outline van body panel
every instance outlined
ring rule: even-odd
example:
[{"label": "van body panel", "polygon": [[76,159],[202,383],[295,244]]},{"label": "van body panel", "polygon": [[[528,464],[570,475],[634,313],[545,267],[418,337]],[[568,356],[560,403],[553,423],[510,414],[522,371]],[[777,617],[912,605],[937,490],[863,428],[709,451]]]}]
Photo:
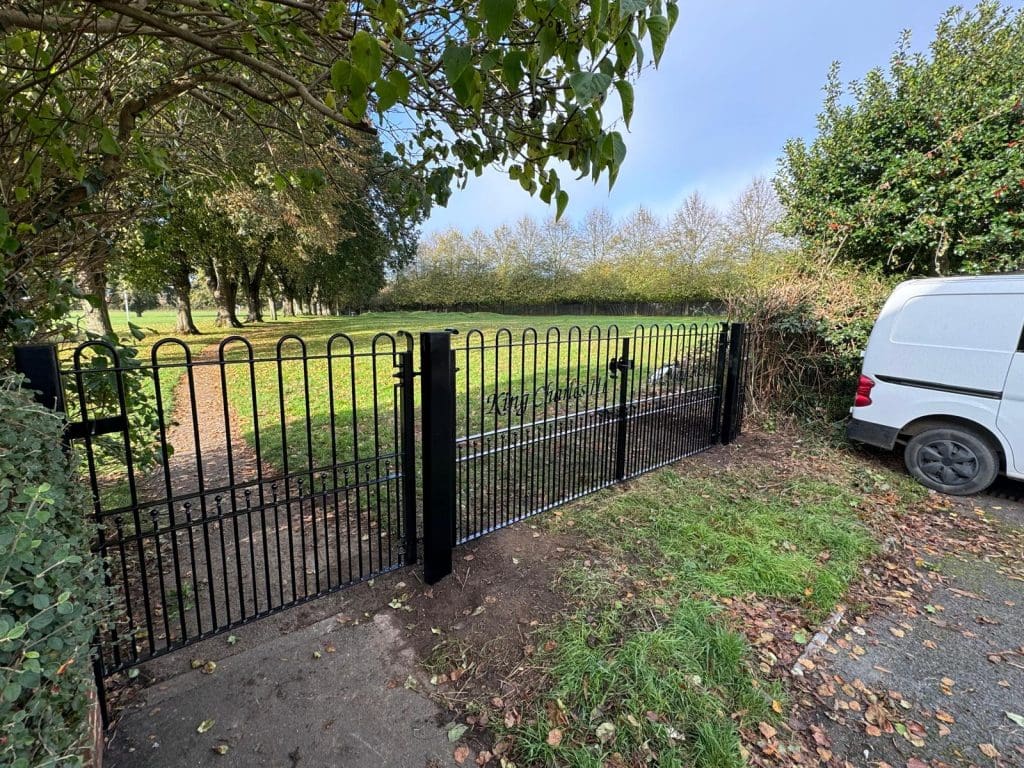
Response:
[{"label": "van body panel", "polygon": [[951,417],[976,423],[997,438],[1006,460],[1006,474],[1024,478],[1024,275],[918,279],[901,283],[887,300],[873,328],[864,355],[863,374],[874,381],[870,405],[852,408],[851,438],[873,443],[872,436],[888,438],[892,430],[900,431],[915,420],[932,417]]},{"label": "van body panel", "polygon": [[[1013,466],[1016,472],[1024,477],[1024,440],[1021,439],[1024,434],[1024,350],[1015,353],[1004,387],[1003,397],[1000,404],[997,423],[999,429],[1002,434],[1010,436],[1017,436],[1017,450],[1014,455]],[[1008,465],[1010,464],[1009,453],[1008,456]]]}]

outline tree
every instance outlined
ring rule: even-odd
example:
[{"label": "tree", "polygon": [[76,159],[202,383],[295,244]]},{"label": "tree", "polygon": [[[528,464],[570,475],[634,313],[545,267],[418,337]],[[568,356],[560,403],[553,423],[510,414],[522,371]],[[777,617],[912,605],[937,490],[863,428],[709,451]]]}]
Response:
[{"label": "tree", "polygon": [[970,12],[954,8],[941,19],[928,54],[910,54],[910,36],[906,33],[886,71],[877,68],[843,92],[836,64],[829,75],[824,108],[818,119],[818,135],[809,146],[799,139],[787,143],[775,185],[786,210],[785,229],[828,257],[861,265],[880,266],[890,273],[931,274],[969,273],[1018,269],[1024,266],[1024,117],[1021,84],[1024,80],[1024,9],[1015,12],[994,2],[983,2]]},{"label": "tree", "polygon": [[781,246],[780,225],[784,212],[777,195],[770,182],[762,177],[755,177],[729,208],[726,219],[730,245],[736,257],[742,260],[749,260],[761,255],[777,251]]},{"label": "tree", "polygon": [[379,134],[419,179],[407,192],[444,203],[453,185],[493,164],[505,169],[524,189],[563,210],[568,200],[553,166],[560,161],[577,173],[614,179],[626,154],[622,135],[604,125],[603,107],[612,88],[617,92],[627,126],[633,110],[632,79],[642,66],[645,40],[657,64],[679,12],[673,1],[615,0],[593,5],[557,0],[542,6],[497,0],[456,0],[452,3],[324,3],[295,0],[230,0],[215,4],[181,0],[153,3],[113,0],[26,0],[0,9],[0,93],[6,106],[0,118],[0,243],[6,258],[0,334],[6,339],[31,333],[36,320],[47,320],[44,297],[66,289],[46,279],[72,269],[85,241],[104,227],[84,226],[93,218],[114,229],[133,214],[117,204],[117,185],[134,174],[162,175],[175,168],[190,133],[212,114],[229,126],[250,125],[289,136],[315,154],[327,135]]}]

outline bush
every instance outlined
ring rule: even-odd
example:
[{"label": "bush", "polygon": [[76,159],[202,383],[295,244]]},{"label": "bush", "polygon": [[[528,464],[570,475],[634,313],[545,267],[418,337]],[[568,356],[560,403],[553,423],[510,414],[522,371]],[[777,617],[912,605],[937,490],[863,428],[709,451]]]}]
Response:
[{"label": "bush", "polygon": [[87,488],[75,479],[73,469],[61,446],[62,418],[34,403],[29,393],[19,389],[17,377],[0,377],[0,764],[14,768],[79,764],[88,735],[88,694],[92,685],[91,642],[104,596],[101,564],[91,549],[94,531]]},{"label": "bush", "polygon": [[748,321],[752,353],[749,380],[752,384],[748,405],[755,412],[783,412],[804,418],[832,420],[842,418],[851,404],[861,365],[861,356],[878,313],[894,284],[893,279],[847,266],[833,264],[799,254],[791,254],[784,258],[774,257],[771,261],[751,264],[745,291],[730,300],[730,316]]}]

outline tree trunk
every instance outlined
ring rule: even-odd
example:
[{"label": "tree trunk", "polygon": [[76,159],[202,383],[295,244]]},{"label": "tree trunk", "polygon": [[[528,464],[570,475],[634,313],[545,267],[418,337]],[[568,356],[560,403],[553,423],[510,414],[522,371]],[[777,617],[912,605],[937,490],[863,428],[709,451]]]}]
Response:
[{"label": "tree trunk", "polygon": [[212,261],[208,267],[208,284],[213,295],[217,308],[217,314],[215,322],[216,327],[230,327],[239,328],[243,325],[238,319],[236,313],[236,303],[238,287],[238,282],[228,274],[224,267]]},{"label": "tree trunk", "polygon": [[250,273],[248,265],[244,265],[242,277],[247,301],[247,311],[246,322],[264,322],[260,297],[261,289],[269,258],[269,251],[273,238],[265,238],[260,247],[260,257],[254,270]]},{"label": "tree trunk", "polygon": [[295,317],[296,313],[295,302],[294,298],[286,295],[283,300],[282,312],[285,317]]},{"label": "tree trunk", "polygon": [[85,323],[87,330],[96,334],[113,336],[114,332],[106,296],[106,276],[102,267],[87,267],[80,276],[81,283],[86,292],[94,300],[83,299],[82,303]]},{"label": "tree trunk", "polygon": [[187,266],[182,264],[175,273],[173,285],[177,307],[177,316],[175,332],[180,335],[199,335],[200,333],[193,320],[190,294],[191,286],[191,280]]}]

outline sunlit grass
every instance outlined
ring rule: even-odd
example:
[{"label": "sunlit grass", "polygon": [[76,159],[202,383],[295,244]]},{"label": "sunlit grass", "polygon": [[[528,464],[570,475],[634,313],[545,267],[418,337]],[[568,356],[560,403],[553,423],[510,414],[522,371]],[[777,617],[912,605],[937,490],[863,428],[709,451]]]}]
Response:
[{"label": "sunlit grass", "polygon": [[[739,730],[778,721],[785,697],[779,685],[762,678],[744,637],[732,628],[720,609],[719,598],[773,598],[802,608],[811,622],[835,606],[874,544],[857,517],[857,493],[817,478],[776,479],[759,469],[689,476],[677,470],[664,470],[636,481],[627,493],[610,493],[574,507],[551,526],[585,539],[601,554],[597,561],[576,562],[561,575],[561,586],[574,606],[569,616],[550,629],[539,661],[549,683],[519,724],[507,730],[519,757],[529,765],[599,768],[611,764],[709,768],[737,768],[745,764]],[[559,730],[561,743],[551,744],[551,729]]]}]

